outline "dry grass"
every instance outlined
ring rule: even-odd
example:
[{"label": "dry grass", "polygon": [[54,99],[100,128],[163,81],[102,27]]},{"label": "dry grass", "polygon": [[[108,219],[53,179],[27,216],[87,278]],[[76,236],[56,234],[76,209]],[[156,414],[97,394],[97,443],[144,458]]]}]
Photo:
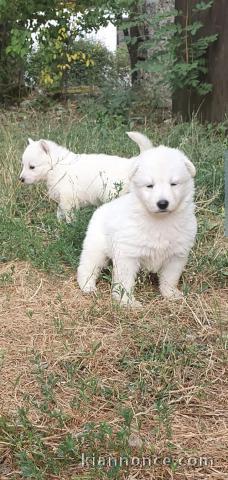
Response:
[{"label": "dry grass", "polygon": [[[1,412],[9,418],[14,418],[19,408],[28,408],[28,418],[36,429],[44,434],[46,444],[52,451],[56,450],[63,439],[70,433],[76,438],[90,421],[95,423],[94,429],[104,421],[113,429],[110,439],[128,422],[122,412],[123,408],[131,414],[128,431],[128,443],[131,447],[131,455],[137,456],[148,455],[177,458],[208,457],[209,466],[181,466],[157,465],[152,468],[133,467],[129,469],[123,468],[115,478],[129,479],[178,479],[221,480],[228,478],[227,459],[228,437],[227,407],[228,389],[225,354],[227,306],[227,290],[212,290],[200,295],[194,293],[181,303],[172,304],[155,295],[146,305],[143,311],[123,311],[111,305],[108,284],[99,285],[102,297],[84,297],[78,289],[71,271],[68,278],[54,278],[32,268],[28,263],[2,264],[0,273],[3,280],[0,312],[1,364]],[[2,443],[2,462],[0,466],[0,480],[22,478],[14,455],[15,447],[7,434]],[[67,479],[80,478],[109,478],[103,468],[93,474],[93,469],[80,469],[72,459],[58,474],[47,473],[45,477],[34,476],[29,478]],[[99,454],[122,454],[113,442],[113,450],[106,450],[106,443],[95,441]],[[60,419],[49,414],[55,410],[62,413]],[[148,285],[143,287],[150,298],[151,294]],[[42,408],[45,402],[49,408],[47,412]],[[32,457],[32,447],[25,443]]]}]

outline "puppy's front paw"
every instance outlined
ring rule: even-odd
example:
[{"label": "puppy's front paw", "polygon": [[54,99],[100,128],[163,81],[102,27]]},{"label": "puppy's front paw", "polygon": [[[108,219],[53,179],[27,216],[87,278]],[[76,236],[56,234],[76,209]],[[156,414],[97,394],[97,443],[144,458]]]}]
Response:
[{"label": "puppy's front paw", "polygon": [[83,292],[87,294],[92,293],[96,291],[96,284],[94,280],[93,279],[85,280],[78,272],[77,274],[77,281],[80,288]]},{"label": "puppy's front paw", "polygon": [[95,287],[97,286],[91,285],[86,284],[88,285],[83,286],[83,288],[80,287],[83,292],[87,294],[96,292],[97,288]]},{"label": "puppy's front paw", "polygon": [[141,309],[143,306],[143,304],[139,301],[134,299],[129,305],[131,308],[137,309]]},{"label": "puppy's front paw", "polygon": [[160,290],[163,297],[172,300],[179,300],[183,299],[183,294],[180,290],[175,287],[171,288],[172,287],[160,287]]},{"label": "puppy's front paw", "polygon": [[113,299],[122,307],[128,308],[132,308],[136,309],[138,308],[142,308],[142,303],[137,300],[133,297],[125,295],[121,297],[122,296],[115,294],[117,293],[113,293]]}]

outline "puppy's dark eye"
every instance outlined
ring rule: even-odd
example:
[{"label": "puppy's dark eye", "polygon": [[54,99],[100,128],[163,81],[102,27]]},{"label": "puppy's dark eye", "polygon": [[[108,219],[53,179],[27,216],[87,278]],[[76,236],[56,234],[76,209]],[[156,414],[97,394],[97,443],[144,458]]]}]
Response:
[{"label": "puppy's dark eye", "polygon": [[35,170],[35,166],[30,165],[30,167],[29,168],[33,170],[34,168]]},{"label": "puppy's dark eye", "polygon": [[153,188],[155,186],[152,184],[148,185],[147,184],[147,188]]},{"label": "puppy's dark eye", "polygon": [[174,186],[176,186],[178,184],[173,182],[169,185]]}]

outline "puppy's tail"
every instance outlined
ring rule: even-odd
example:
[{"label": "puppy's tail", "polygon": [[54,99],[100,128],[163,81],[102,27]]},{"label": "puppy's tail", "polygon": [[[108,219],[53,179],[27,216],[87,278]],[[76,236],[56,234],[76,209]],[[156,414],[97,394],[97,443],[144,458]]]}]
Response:
[{"label": "puppy's tail", "polygon": [[130,132],[126,132],[130,139],[132,140],[139,146],[140,152],[142,152],[149,149],[153,147],[153,145],[151,141],[150,141],[148,137],[138,132],[134,131]]}]

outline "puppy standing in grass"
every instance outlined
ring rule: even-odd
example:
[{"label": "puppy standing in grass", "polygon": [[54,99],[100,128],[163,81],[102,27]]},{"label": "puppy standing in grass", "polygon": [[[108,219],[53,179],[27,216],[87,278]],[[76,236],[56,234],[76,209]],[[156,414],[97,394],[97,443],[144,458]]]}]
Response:
[{"label": "puppy standing in grass", "polygon": [[[161,146],[148,149],[149,140],[145,138],[145,151],[135,159],[131,180],[132,187],[131,192],[100,207],[94,214],[89,224],[80,260],[77,277],[80,288],[85,292],[93,292],[96,288],[96,281],[100,271],[105,265],[108,259],[112,259],[113,265],[113,281],[112,287],[113,297],[122,304],[136,306],[140,305],[134,298],[133,291],[136,275],[140,268],[158,273],[160,291],[163,297],[174,299],[182,298],[182,294],[177,287],[182,272],[186,264],[190,250],[194,243],[197,228],[193,202],[195,167],[187,157],[180,150]],[[134,131],[130,135],[134,140]],[[143,151],[143,142],[140,149]]]},{"label": "puppy standing in grass", "polygon": [[[34,141],[29,138],[29,144],[25,150],[22,159],[23,168],[19,178],[26,184],[33,184],[42,181],[46,182],[48,190],[49,199],[50,198],[58,203],[57,216],[59,220],[65,218],[69,223],[71,220],[71,212],[73,208],[79,209],[80,207],[88,205],[98,205],[108,201],[119,194],[125,194],[129,189],[129,176],[132,166],[133,159],[121,158],[122,157],[100,154],[76,154],[59,145],[54,142],[47,140]],[[134,141],[138,144],[140,149],[150,146],[145,141],[144,135],[135,132]]]}]

